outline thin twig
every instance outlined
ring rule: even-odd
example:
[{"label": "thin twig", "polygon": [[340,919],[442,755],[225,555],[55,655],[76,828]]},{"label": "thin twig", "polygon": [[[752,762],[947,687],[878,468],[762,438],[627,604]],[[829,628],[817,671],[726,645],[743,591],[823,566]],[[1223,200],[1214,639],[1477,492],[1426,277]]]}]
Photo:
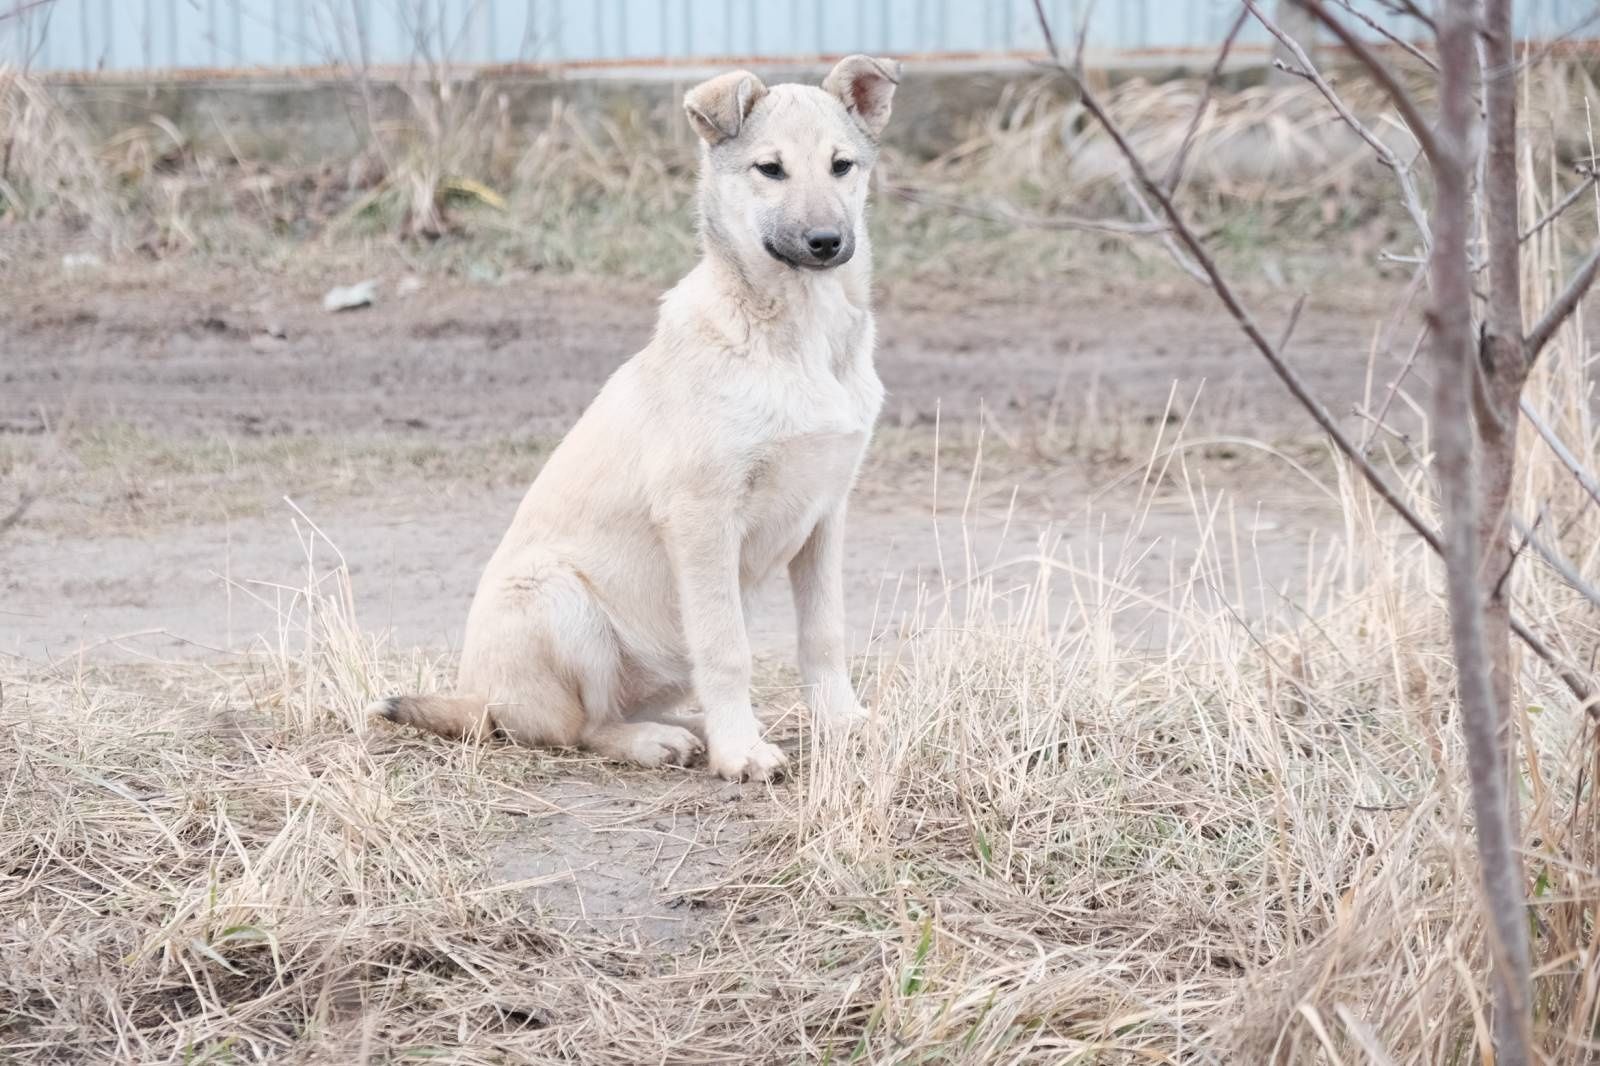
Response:
[{"label": "thin twig", "polygon": [[1438,63],[1413,43],[1386,27],[1375,19],[1354,7],[1349,0],[1335,0],[1341,8],[1348,12],[1390,42],[1420,61],[1434,71],[1438,70]]},{"label": "thin twig", "polygon": [[[1177,265],[1194,280],[1206,285],[1208,280],[1206,274],[1177,246],[1169,227],[1163,227],[1160,233],[1161,242]],[[1125,188],[1150,223],[1159,224],[1158,217],[1135,183],[1124,176]]]},{"label": "thin twig", "polygon": [[1248,7],[1242,5],[1219,49],[1214,63],[1203,85],[1200,97],[1184,136],[1163,180],[1164,187],[1170,192],[1175,192],[1182,180],[1187,157],[1195,136],[1210,104],[1212,95],[1220,80],[1225,62],[1249,15]]},{"label": "thin twig", "polygon": [[[1289,51],[1299,68],[1291,71],[1309,81],[1324,97],[1342,121],[1373,149],[1380,163],[1394,172],[1400,185],[1404,205],[1425,246],[1429,241],[1429,227],[1427,211],[1412,179],[1409,165],[1401,160],[1394,150],[1360,120],[1328,81],[1323,77],[1301,45],[1280,28],[1276,22],[1262,11],[1256,0],[1244,0],[1248,10],[1265,29]],[[1420,136],[1416,128],[1421,123],[1412,121],[1402,109],[1402,115],[1426,152],[1432,136],[1424,125]],[[1286,64],[1280,69],[1291,70]]]},{"label": "thin twig", "polygon": [[1116,219],[1100,219],[1077,216],[1024,214],[1003,203],[984,207],[908,185],[889,185],[886,191],[891,195],[906,202],[935,206],[953,213],[997,223],[1044,230],[1076,230],[1122,236],[1143,236],[1166,232],[1167,226],[1159,222],[1138,222]]},{"label": "thin twig", "polygon": [[1295,301],[1285,326],[1278,339],[1277,348],[1280,353],[1286,351],[1292,338],[1307,299],[1307,293],[1302,292]]},{"label": "thin twig", "polygon": [[1572,589],[1585,597],[1593,606],[1600,607],[1600,590],[1585,580],[1577,568],[1556,549],[1547,544],[1537,536],[1536,530],[1521,518],[1513,515],[1512,520],[1513,526],[1524,540],[1525,545],[1531,547]]},{"label": "thin twig", "polygon": [[1524,341],[1525,357],[1530,367],[1536,362],[1540,354],[1559,329],[1577,308],[1600,272],[1600,247],[1596,247],[1575,273],[1564,290],[1549,306],[1543,316],[1528,333]]},{"label": "thin twig", "polygon": [[9,11],[0,13],[0,23],[23,15],[34,9],[41,8],[54,3],[56,0],[22,0]]},{"label": "thin twig", "polygon": [[[1419,264],[1408,282],[1387,323],[1376,347],[1375,351],[1389,352],[1396,335],[1427,275],[1426,264]],[[1425,325],[1400,370],[1389,385],[1384,399],[1376,415],[1375,424],[1382,427],[1386,419],[1388,411],[1395,397],[1417,356],[1426,336]],[[1372,439],[1370,430],[1363,434],[1361,445],[1364,453],[1368,450]]]},{"label": "thin twig", "polygon": [[[1507,560],[1492,586],[1488,600],[1493,601],[1501,598],[1506,584],[1515,570],[1516,564],[1529,545],[1533,536],[1533,527],[1528,526],[1522,534],[1522,542],[1512,545]],[[1510,516],[1514,522],[1521,521],[1514,516]],[[1536,522],[1542,520],[1543,513]]]},{"label": "thin twig", "polygon": [[1298,0],[1306,10],[1326,26],[1383,89],[1411,132],[1430,159],[1438,159],[1440,147],[1431,127],[1410,94],[1398,80],[1392,70],[1377,57],[1366,42],[1324,7],[1320,0]]},{"label": "thin twig", "polygon": [[1573,475],[1580,486],[1596,504],[1600,506],[1600,483],[1583,465],[1554,431],[1525,395],[1520,402],[1521,411],[1558,459]]},{"label": "thin twig", "polygon": [[1588,191],[1600,177],[1600,173],[1592,168],[1579,168],[1585,179],[1567,193],[1555,206],[1520,235],[1520,240],[1523,244],[1560,217]]},{"label": "thin twig", "polygon": [[1376,0],[1379,6],[1394,14],[1411,17],[1420,22],[1432,32],[1437,32],[1437,27],[1432,17],[1425,12],[1415,3],[1410,0]]}]

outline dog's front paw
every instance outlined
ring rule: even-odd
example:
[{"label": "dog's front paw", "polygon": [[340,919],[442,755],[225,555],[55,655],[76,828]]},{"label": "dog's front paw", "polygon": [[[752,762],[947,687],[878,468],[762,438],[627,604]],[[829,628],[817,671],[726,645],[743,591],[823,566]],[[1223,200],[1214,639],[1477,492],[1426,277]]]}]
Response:
[{"label": "dog's front paw", "polygon": [[787,762],[787,757],[778,747],[761,740],[756,739],[721,750],[717,744],[712,743],[709,761],[711,770],[725,779],[735,781],[747,780],[756,781],[770,780],[781,776]]}]

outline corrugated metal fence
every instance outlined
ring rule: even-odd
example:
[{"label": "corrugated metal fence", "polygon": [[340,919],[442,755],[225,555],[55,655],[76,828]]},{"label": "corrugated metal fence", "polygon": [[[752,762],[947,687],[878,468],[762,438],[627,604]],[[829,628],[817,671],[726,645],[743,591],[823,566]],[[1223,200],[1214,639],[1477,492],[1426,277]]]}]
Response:
[{"label": "corrugated metal fence", "polygon": [[[736,56],[779,57],[867,51],[891,54],[999,54],[1037,50],[1041,44],[1031,0],[0,0],[0,12],[14,15],[0,23],[0,59],[44,70],[74,71],[295,66],[331,63],[398,64],[421,56],[467,64],[593,61],[618,63]],[[1217,43],[1237,8],[1236,0],[1110,0],[1094,6],[1089,39],[1098,53],[1191,49]],[[1519,34],[1536,39],[1596,35],[1597,0],[1523,0],[1518,6]],[[1061,31],[1076,25],[1087,0],[1044,0]],[[1381,4],[1366,2],[1374,17],[1385,18]],[[1252,24],[1250,39],[1264,43],[1265,35]]]}]

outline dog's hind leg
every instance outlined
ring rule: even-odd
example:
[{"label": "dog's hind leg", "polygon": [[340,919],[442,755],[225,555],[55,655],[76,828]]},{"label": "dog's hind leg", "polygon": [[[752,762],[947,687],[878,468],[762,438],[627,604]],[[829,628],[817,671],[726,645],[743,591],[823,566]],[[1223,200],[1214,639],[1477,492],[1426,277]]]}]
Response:
[{"label": "dog's hind leg", "polygon": [[647,766],[684,765],[704,747],[701,739],[684,726],[661,721],[639,721],[621,720],[591,728],[581,740],[581,747],[611,759]]},{"label": "dog's hind leg", "polygon": [[624,709],[623,716],[628,722],[651,722],[681,727],[690,731],[703,741],[705,736],[705,718],[703,713],[686,709],[693,694],[688,685],[671,685],[638,704]]},{"label": "dog's hind leg", "polygon": [[583,748],[612,759],[648,766],[684,764],[703,748],[701,739],[681,724],[666,720],[627,720],[619,710],[624,658],[616,631],[583,576],[559,564],[524,566],[516,577],[485,590],[489,597],[469,633],[469,651],[463,656],[462,688],[491,692],[490,711],[497,728],[514,741],[525,744]]},{"label": "dog's hind leg", "polygon": [[470,612],[459,680],[461,691],[487,694],[489,714],[496,729],[514,742],[534,746],[579,747],[598,729],[618,719],[615,705],[622,660],[615,631],[584,576],[558,557],[530,550],[486,575]]}]

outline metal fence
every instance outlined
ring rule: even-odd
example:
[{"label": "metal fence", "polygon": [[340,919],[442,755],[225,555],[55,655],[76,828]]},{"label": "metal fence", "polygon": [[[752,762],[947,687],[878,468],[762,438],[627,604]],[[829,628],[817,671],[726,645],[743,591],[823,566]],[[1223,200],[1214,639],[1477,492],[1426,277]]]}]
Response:
[{"label": "metal fence", "polygon": [[[598,62],[633,63],[719,57],[783,57],[867,51],[890,54],[998,54],[1033,51],[1041,47],[1032,0],[0,0],[0,51],[0,60],[55,71],[128,71],[197,68],[232,69],[336,63],[397,64],[422,56],[467,64]],[[1090,41],[1098,54],[1199,49],[1219,41],[1237,7],[1237,0],[1107,0],[1091,8]],[[1597,0],[1523,0],[1518,6],[1518,33],[1535,39],[1596,35]],[[1076,26],[1087,0],[1044,0],[1058,27]],[[1247,40],[1266,43],[1260,27],[1252,26]],[[1364,5],[1379,19],[1386,17],[1380,4]]]}]

